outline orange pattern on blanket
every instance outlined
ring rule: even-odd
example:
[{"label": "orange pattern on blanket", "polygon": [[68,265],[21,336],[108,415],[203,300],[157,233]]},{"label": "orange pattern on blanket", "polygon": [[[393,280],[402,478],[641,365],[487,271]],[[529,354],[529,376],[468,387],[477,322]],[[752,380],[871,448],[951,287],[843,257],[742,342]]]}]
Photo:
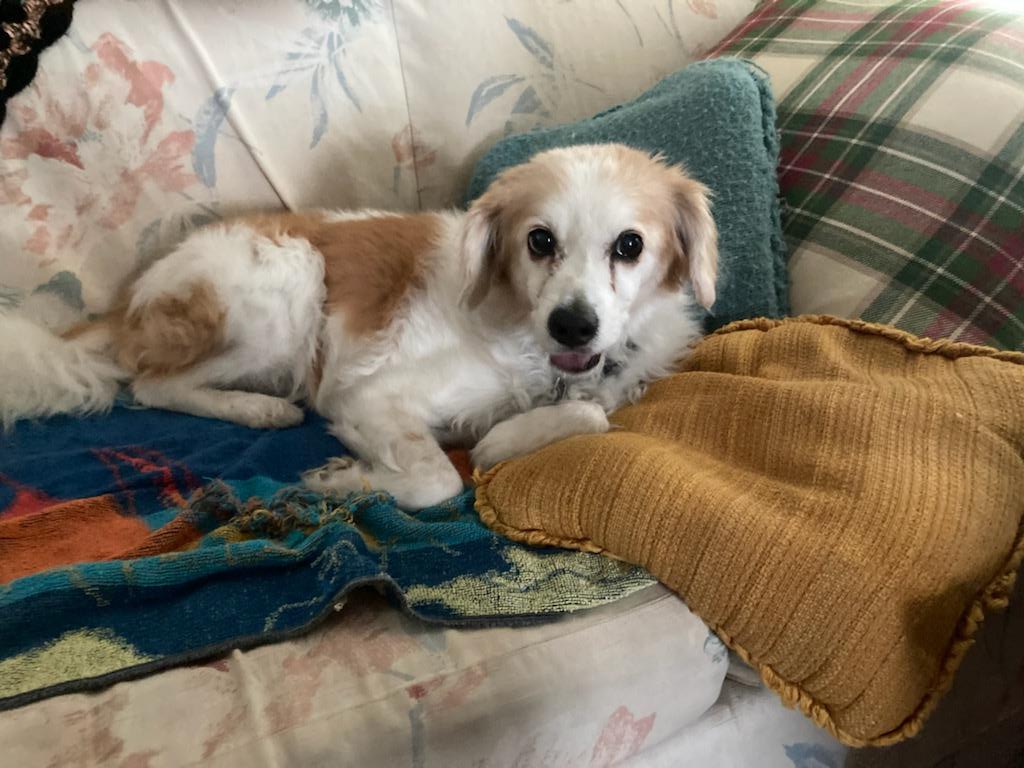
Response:
[{"label": "orange pattern on blanket", "polygon": [[33,514],[11,518],[6,515],[0,519],[0,584],[54,567],[82,562],[120,558],[126,549],[137,547],[154,533],[138,518],[124,515],[112,496],[105,495],[59,503]]}]

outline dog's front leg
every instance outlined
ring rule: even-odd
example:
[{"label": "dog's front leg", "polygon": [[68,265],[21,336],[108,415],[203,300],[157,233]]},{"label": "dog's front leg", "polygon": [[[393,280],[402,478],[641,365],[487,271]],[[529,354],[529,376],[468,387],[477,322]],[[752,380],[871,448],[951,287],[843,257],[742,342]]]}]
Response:
[{"label": "dog's front leg", "polygon": [[331,431],[360,458],[340,457],[304,474],[303,481],[309,488],[326,493],[344,493],[374,490],[386,491],[392,495],[399,507],[408,510],[416,510],[438,504],[460,493],[464,487],[461,477],[439,445],[426,424],[420,419],[401,409],[401,405],[387,398],[359,397],[320,410],[332,421]]},{"label": "dog's front leg", "polygon": [[515,416],[494,426],[471,452],[472,464],[479,469],[487,469],[502,461],[536,450],[556,441],[576,435],[608,432],[609,424],[604,408],[598,403],[586,401],[565,401],[553,405],[539,407]]}]

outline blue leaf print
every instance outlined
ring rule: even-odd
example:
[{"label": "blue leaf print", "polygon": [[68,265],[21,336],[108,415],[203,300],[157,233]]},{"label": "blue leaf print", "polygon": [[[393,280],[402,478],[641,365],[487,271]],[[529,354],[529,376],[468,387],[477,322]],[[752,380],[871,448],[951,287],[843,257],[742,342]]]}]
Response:
[{"label": "blue leaf print", "polygon": [[358,111],[362,111],[360,103],[354,92],[350,86],[342,68],[339,53],[339,43],[342,42],[340,34],[332,32],[328,37],[328,53],[334,67],[336,78],[340,86]]},{"label": "blue leaf print", "polygon": [[307,4],[326,18],[337,20],[343,16],[351,26],[358,26],[364,18],[370,17],[374,11],[381,7],[381,3],[377,0],[352,0],[344,3],[339,0],[306,0]]},{"label": "blue leaf print", "polygon": [[218,89],[201,107],[194,121],[196,139],[192,152],[192,163],[195,174],[208,188],[213,188],[216,183],[215,148],[220,129],[227,115],[235,88],[231,87],[223,87]]},{"label": "blue leaf print", "polygon": [[720,663],[727,657],[727,651],[725,645],[710,629],[703,645],[703,650],[706,655],[710,657],[713,663]]},{"label": "blue leaf print", "polygon": [[622,3],[622,0],[616,0],[616,4],[629,21],[632,26],[638,42],[639,47],[644,47],[643,39],[638,27],[635,22],[632,16]]},{"label": "blue leaf print", "polygon": [[554,55],[551,46],[532,29],[513,18],[506,17],[507,25],[516,35],[522,45],[543,65],[549,69],[554,69]]},{"label": "blue leaf print", "polygon": [[512,114],[535,114],[541,110],[542,104],[533,85],[526,88],[520,95],[511,110]]},{"label": "blue leaf print", "polygon": [[22,300],[22,293],[19,289],[6,285],[0,285],[0,309],[12,309],[18,306]]},{"label": "blue leaf print", "polygon": [[842,755],[838,750],[829,748],[821,744],[803,742],[788,745],[784,745],[785,754],[792,762],[795,768],[840,768],[843,762]]},{"label": "blue leaf print", "polygon": [[311,81],[310,97],[315,116],[315,121],[310,149],[316,147],[322,138],[326,130],[328,119],[325,103],[321,93],[321,88],[323,77],[323,69],[318,66]]},{"label": "blue leaf print", "polygon": [[524,77],[516,75],[500,75],[486,79],[477,86],[471,98],[466,120],[467,128],[479,111],[514,85],[524,81]]},{"label": "blue leaf print", "polygon": [[82,298],[82,286],[76,275],[69,271],[63,270],[52,276],[50,280],[36,288],[32,293],[52,293],[62,300],[67,305],[80,312],[84,310],[85,304]]}]

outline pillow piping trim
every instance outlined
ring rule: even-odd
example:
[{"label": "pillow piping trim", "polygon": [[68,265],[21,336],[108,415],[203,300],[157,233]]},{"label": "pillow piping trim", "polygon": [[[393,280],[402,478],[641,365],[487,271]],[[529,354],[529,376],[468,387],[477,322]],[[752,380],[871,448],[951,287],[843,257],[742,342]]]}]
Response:
[{"label": "pillow piping trim", "polygon": [[[976,596],[959,618],[948,649],[939,667],[938,675],[911,714],[897,727],[879,735],[867,738],[850,733],[836,723],[829,708],[798,684],[790,682],[769,665],[758,660],[720,626],[711,624],[694,611],[725,644],[758,672],[765,685],[779,695],[786,706],[797,709],[844,744],[851,747],[880,747],[894,744],[917,735],[943,696],[950,688],[954,678],[988,613],[1005,610],[1008,605],[1024,555],[1024,516],[1015,541],[1006,560],[995,576]],[[1024,366],[1024,353],[1002,350],[950,340],[919,337],[891,326],[824,315],[805,315],[782,319],[758,318],[736,321],[715,331],[713,335],[749,330],[768,331],[785,324],[800,323],[842,327],[857,333],[879,336],[902,344],[907,350],[927,354],[936,354],[952,359],[978,355]],[[482,474],[478,469],[473,476],[476,489],[475,507],[483,523],[496,532],[513,540],[533,546],[551,546],[604,554],[622,560],[591,540],[555,537],[539,529],[520,529],[504,523],[491,503],[488,490],[489,484],[508,462],[506,460]]]}]

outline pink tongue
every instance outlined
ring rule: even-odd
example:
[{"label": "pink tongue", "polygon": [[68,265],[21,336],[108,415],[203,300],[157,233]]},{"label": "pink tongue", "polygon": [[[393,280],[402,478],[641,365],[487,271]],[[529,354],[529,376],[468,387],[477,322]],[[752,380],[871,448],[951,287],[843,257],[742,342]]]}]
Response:
[{"label": "pink tongue", "polygon": [[576,352],[566,352],[551,355],[550,358],[552,365],[566,372],[582,372],[588,370],[594,366],[600,356],[587,352],[582,353]]}]

